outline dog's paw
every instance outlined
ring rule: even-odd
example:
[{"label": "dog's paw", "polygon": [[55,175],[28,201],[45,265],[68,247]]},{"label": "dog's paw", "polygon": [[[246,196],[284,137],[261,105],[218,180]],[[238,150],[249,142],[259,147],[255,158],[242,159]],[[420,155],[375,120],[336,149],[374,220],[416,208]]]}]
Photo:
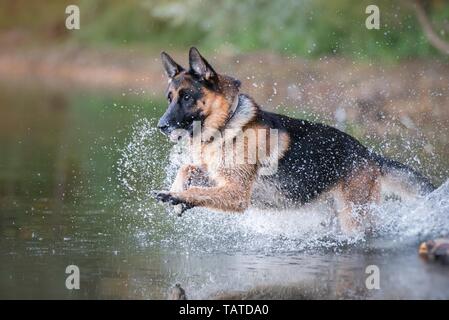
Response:
[{"label": "dog's paw", "polygon": [[178,216],[181,216],[185,211],[190,209],[194,207],[194,206],[184,201],[178,197],[177,197],[170,192],[168,191],[153,191],[152,193],[154,197],[157,201],[170,204],[174,206],[176,210],[175,211]]},{"label": "dog's paw", "polygon": [[180,208],[176,210],[175,211],[177,215],[177,216],[181,217],[184,212],[190,209],[194,208],[194,206],[188,203],[182,203],[175,207],[176,208]]},{"label": "dog's paw", "polygon": [[182,203],[181,199],[178,198],[167,191],[153,191],[153,195],[156,200],[160,202],[168,203],[174,205],[180,204]]}]

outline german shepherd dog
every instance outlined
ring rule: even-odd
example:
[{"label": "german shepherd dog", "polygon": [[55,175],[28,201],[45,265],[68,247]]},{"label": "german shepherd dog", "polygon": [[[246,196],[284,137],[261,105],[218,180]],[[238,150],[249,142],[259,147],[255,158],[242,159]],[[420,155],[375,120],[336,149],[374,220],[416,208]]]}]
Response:
[{"label": "german shepherd dog", "polygon": [[[180,128],[187,132],[188,139],[193,140],[197,134],[193,129],[193,123],[200,123],[202,135],[199,146],[201,153],[198,163],[181,166],[170,191],[155,191],[155,199],[177,206],[182,211],[195,207],[201,207],[230,212],[243,212],[250,205],[281,207],[294,207],[325,197],[333,202],[342,232],[352,232],[356,229],[367,230],[363,222],[370,220],[367,214],[370,204],[380,202],[392,190],[401,190],[401,197],[423,195],[434,190],[434,186],[418,172],[407,166],[374,153],[349,135],[332,127],[265,111],[250,97],[240,92],[240,81],[226,75],[218,74],[202,56],[196,48],[192,47],[189,52],[189,70],[184,69],[165,52],[161,53],[162,63],[170,82],[166,91],[168,108],[158,123],[158,128],[176,142],[180,137],[176,133]],[[238,133],[224,139],[213,139],[212,131],[224,132],[227,128],[244,135],[250,130],[256,131],[256,144],[261,144],[267,137],[266,131],[275,129],[278,133],[277,144],[265,143],[266,152],[259,154],[256,150],[255,160],[224,165],[222,158],[216,156],[217,150],[224,149],[224,144],[235,143]],[[277,161],[277,171],[270,175],[261,175],[260,171],[268,161]],[[248,147],[248,141],[244,139],[244,152],[251,153],[253,149]],[[245,154],[244,160],[250,159],[251,154]],[[237,153],[235,145],[230,152]]]}]

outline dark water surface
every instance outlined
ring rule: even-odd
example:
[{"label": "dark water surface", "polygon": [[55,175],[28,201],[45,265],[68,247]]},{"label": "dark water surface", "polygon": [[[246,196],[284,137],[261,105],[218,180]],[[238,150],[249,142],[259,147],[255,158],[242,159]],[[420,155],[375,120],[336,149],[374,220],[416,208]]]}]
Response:
[{"label": "dark water surface", "polygon": [[[424,208],[417,206],[403,210],[389,209],[387,216],[400,212],[398,220],[384,220],[391,226],[386,236],[371,240],[363,239],[352,242],[335,235],[322,226],[316,213],[268,213],[250,212],[243,216],[231,217],[199,210],[180,218],[167,214],[165,208],[154,203],[148,192],[164,184],[169,146],[165,138],[152,130],[152,119],[162,115],[164,103],[127,92],[116,94],[51,89],[35,84],[28,87],[0,84],[0,298],[125,299],[164,299],[169,287],[179,281],[191,298],[210,298],[218,295],[255,298],[449,298],[449,267],[426,263],[417,257],[417,246],[422,239],[447,232],[449,211],[447,187],[426,202]],[[80,268],[82,286],[78,291],[65,288],[65,268],[72,263]],[[365,285],[367,265],[378,265],[380,272],[380,290],[368,290]],[[425,216],[427,210],[446,220],[435,221]]]}]

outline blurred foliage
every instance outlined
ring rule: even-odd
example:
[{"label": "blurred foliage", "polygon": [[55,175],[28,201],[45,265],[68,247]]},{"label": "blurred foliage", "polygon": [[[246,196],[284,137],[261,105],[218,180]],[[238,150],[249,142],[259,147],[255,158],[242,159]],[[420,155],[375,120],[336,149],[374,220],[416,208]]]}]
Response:
[{"label": "blurred foliage", "polygon": [[[205,1],[201,0],[132,0],[126,1],[112,0],[46,1],[44,6],[41,1],[6,1],[0,14],[0,28],[31,28],[35,31],[52,36],[59,35],[63,38],[72,38],[83,43],[105,44],[135,43],[158,47],[164,45],[179,47],[195,44],[206,48],[219,50],[248,51],[263,49],[309,57],[338,54],[360,58],[374,57],[390,59],[426,56],[439,54],[429,44],[422,31],[410,6],[411,0],[396,1],[386,0],[376,0],[375,4],[379,6],[381,14],[381,30],[366,30],[365,25],[367,5],[373,4],[372,0],[338,0],[334,1],[322,0],[250,0],[246,1],[230,0]],[[444,39],[449,40],[449,2],[444,0],[426,0],[425,4],[436,31]],[[70,32],[64,29],[64,7],[71,3],[80,5],[81,13],[81,29],[75,32]]]}]

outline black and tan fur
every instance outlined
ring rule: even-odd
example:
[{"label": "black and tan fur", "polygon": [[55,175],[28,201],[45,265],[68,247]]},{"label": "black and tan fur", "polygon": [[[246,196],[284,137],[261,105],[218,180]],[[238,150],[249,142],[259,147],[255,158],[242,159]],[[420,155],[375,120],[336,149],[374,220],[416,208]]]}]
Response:
[{"label": "black and tan fur", "polygon": [[[189,69],[185,70],[164,52],[161,56],[165,70],[170,80],[167,92],[169,103],[168,109],[157,124],[161,130],[175,140],[174,131],[181,128],[192,133],[192,121],[201,121],[204,137],[201,144],[202,156],[200,164],[183,166],[179,171],[170,191],[160,191],[155,195],[158,200],[176,205],[182,205],[184,209],[203,207],[232,212],[242,212],[251,204],[263,206],[292,207],[310,202],[326,195],[331,195],[335,201],[342,230],[351,230],[361,225],[361,220],[366,218],[366,205],[381,200],[382,191],[387,183],[400,185],[411,196],[430,192],[434,188],[430,182],[411,168],[373,153],[348,134],[331,127],[264,111],[247,95],[240,93],[240,82],[232,77],[218,74],[200,54],[196,48],[191,48],[189,55]],[[216,142],[207,134],[216,130],[234,129],[244,133],[249,129],[278,129],[279,135],[277,150],[278,170],[273,176],[259,176],[259,171],[274,153],[268,143],[266,158],[255,155],[257,162],[253,164],[247,163],[225,166],[216,162],[215,152],[227,141]],[[260,136],[256,139],[266,139]]]}]

